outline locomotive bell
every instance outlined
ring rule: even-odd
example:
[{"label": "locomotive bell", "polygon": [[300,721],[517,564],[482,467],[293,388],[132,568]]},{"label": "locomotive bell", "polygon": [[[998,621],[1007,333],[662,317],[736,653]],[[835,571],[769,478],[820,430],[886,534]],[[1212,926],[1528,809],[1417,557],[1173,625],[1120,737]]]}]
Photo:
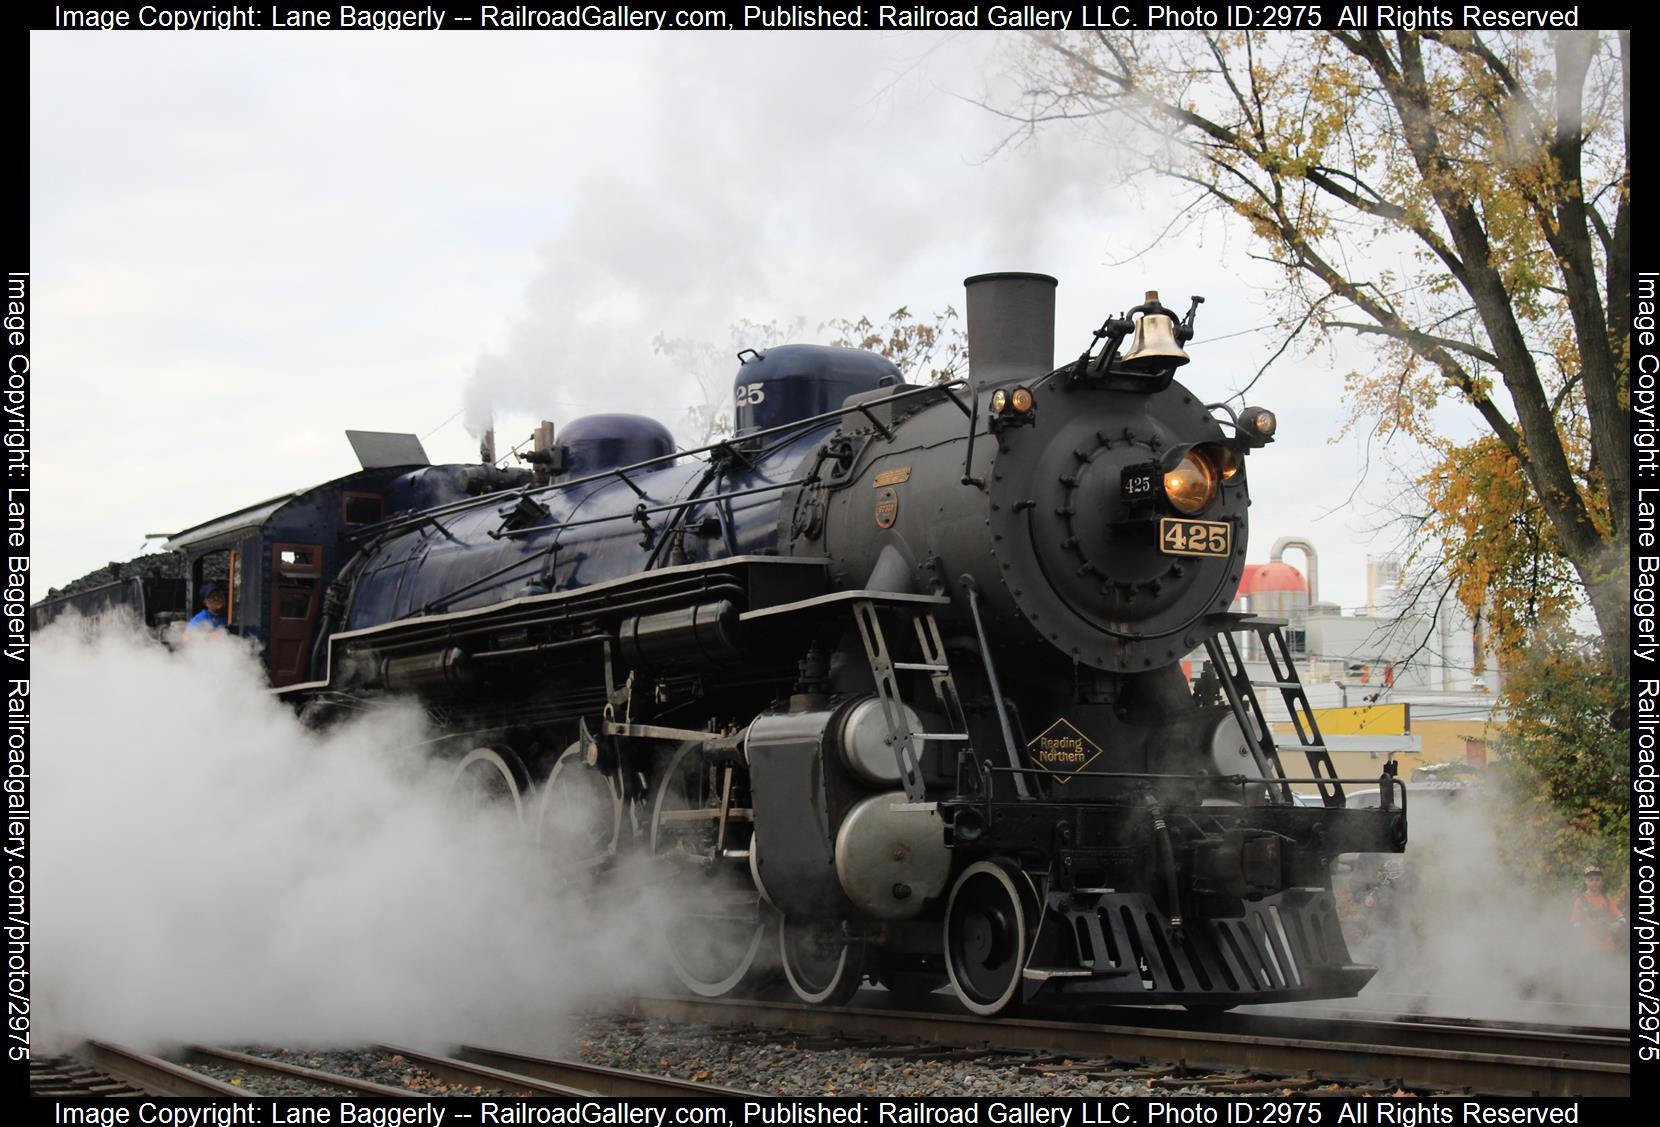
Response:
[{"label": "locomotive bell", "polygon": [[[1147,312],[1137,321],[1132,346],[1119,358],[1118,365],[1138,373],[1152,373],[1186,364],[1191,360],[1178,344],[1175,334],[1173,317],[1163,313]],[[1147,291],[1145,305],[1161,308],[1157,291]]]}]

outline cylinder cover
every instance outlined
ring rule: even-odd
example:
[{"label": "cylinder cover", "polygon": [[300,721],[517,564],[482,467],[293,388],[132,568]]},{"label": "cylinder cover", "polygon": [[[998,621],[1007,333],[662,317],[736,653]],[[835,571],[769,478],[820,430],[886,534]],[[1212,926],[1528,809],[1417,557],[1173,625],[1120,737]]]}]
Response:
[{"label": "cylinder cover", "polygon": [[[901,776],[894,748],[889,742],[889,735],[880,700],[873,696],[854,705],[847,713],[841,726],[839,745],[841,762],[853,776],[866,785],[887,787],[901,784]],[[903,705],[903,719],[913,734],[923,729],[918,713],[908,705]],[[915,750],[920,761],[924,750],[923,741],[917,741]]]},{"label": "cylinder cover", "polygon": [[944,840],[944,825],[932,804],[909,804],[902,789],[866,797],[851,809],[838,830],[835,846],[836,871],[845,894],[858,909],[873,918],[894,920],[910,918],[922,912],[925,902],[945,893],[952,860]]}]

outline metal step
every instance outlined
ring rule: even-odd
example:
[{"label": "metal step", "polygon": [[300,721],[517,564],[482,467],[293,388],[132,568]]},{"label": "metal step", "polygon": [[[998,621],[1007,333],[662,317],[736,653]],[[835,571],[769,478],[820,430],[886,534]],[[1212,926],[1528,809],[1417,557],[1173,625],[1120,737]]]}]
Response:
[{"label": "metal step", "polygon": [[1092,977],[1097,972],[1087,968],[1052,968],[1028,966],[1022,969],[1022,975],[1024,979],[1041,982],[1056,978]]}]

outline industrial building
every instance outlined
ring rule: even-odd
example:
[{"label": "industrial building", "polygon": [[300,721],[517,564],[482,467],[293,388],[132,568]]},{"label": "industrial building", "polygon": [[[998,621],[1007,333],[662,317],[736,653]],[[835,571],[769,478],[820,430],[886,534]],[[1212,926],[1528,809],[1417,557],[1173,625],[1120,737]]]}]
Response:
[{"label": "industrial building", "polygon": [[[1366,606],[1349,610],[1319,599],[1317,549],[1307,537],[1284,537],[1274,542],[1267,562],[1247,564],[1232,610],[1287,622],[1285,633],[1316,719],[1341,777],[1374,777],[1389,756],[1399,763],[1402,777],[1409,780],[1421,766],[1460,763],[1484,767],[1495,739],[1500,671],[1485,651],[1481,631],[1456,601],[1407,581],[1398,557],[1368,558]],[[1283,747],[1297,743],[1279,692],[1259,690],[1258,694]],[[1273,678],[1253,635],[1243,653],[1251,680],[1266,683]],[[1206,660],[1202,651],[1190,656],[1190,668],[1196,676]],[[1288,551],[1301,554],[1301,569],[1283,558]],[[1299,764],[1286,762],[1290,775],[1304,774]]]}]

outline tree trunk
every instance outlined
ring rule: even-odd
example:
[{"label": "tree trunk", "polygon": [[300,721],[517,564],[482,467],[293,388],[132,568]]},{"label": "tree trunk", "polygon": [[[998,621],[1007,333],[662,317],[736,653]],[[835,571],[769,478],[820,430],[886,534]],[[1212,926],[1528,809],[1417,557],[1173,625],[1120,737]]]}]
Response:
[{"label": "tree trunk", "polygon": [[1606,660],[1611,677],[1629,682],[1631,661],[1629,572],[1614,545],[1605,545],[1603,551],[1589,561],[1574,558],[1574,566],[1587,591],[1598,626],[1606,644]]}]

